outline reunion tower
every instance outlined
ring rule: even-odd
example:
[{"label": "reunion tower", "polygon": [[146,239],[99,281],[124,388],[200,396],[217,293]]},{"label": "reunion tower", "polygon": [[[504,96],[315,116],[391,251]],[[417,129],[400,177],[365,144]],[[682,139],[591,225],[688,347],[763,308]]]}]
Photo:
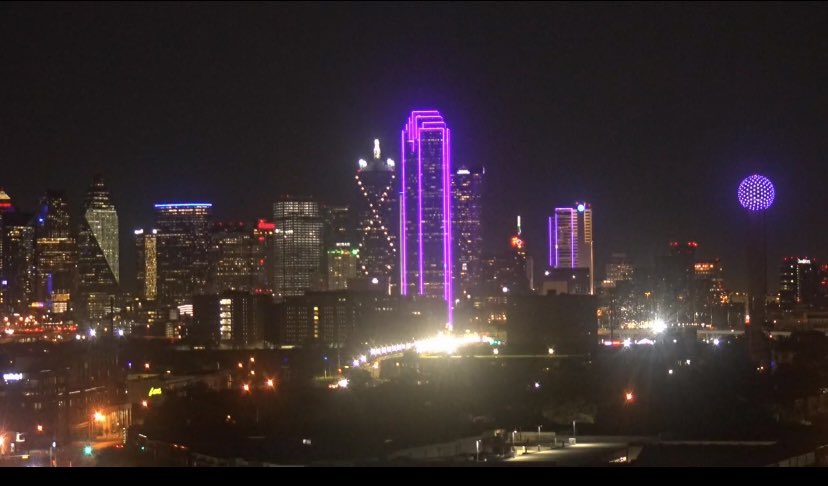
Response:
[{"label": "reunion tower", "polygon": [[748,340],[748,351],[752,360],[758,363],[766,361],[767,348],[763,330],[766,319],[767,269],[766,229],[765,214],[774,202],[775,195],[774,186],[767,177],[756,174],[744,179],[739,185],[737,194],[740,204],[748,211],[749,219],[749,226],[747,243],[748,271],[748,312],[745,322],[745,334]]}]

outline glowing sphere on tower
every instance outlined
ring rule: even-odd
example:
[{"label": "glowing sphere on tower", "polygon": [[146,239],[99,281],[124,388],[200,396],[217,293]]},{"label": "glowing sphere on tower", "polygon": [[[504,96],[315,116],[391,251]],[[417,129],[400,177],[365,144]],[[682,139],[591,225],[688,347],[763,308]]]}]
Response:
[{"label": "glowing sphere on tower", "polygon": [[775,193],[773,185],[769,179],[761,175],[751,175],[743,180],[739,186],[737,195],[740,203],[743,207],[751,211],[763,211],[768,209],[774,201]]}]

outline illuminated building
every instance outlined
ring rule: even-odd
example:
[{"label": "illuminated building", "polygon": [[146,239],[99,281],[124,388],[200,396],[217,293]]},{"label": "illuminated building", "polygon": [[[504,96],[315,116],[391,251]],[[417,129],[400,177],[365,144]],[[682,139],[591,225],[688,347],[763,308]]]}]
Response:
[{"label": "illuminated building", "polygon": [[619,282],[632,280],[634,268],[632,264],[625,253],[612,253],[605,267],[605,272],[606,276],[603,284],[604,286],[613,287]]},{"label": "illuminated building", "polygon": [[325,205],[323,209],[323,233],[325,280],[324,288],[330,290],[339,290],[347,288],[349,280],[357,277],[357,260],[360,255],[359,250],[353,247],[353,240],[350,208],[346,206],[339,206]]},{"label": "illuminated building", "polygon": [[241,223],[217,223],[212,226],[210,233],[210,244],[209,253],[210,269],[208,286],[211,292],[217,293],[227,290],[238,290],[248,292],[252,292],[256,289],[259,276],[258,244],[250,227]]},{"label": "illuminated building", "polygon": [[710,260],[699,260],[694,263],[693,281],[690,296],[693,300],[692,305],[693,323],[723,324],[725,319],[721,319],[718,312],[724,303],[725,297],[725,291],[722,266],[719,258]]},{"label": "illuminated building", "polygon": [[742,207],[748,211],[749,223],[749,232],[747,236],[748,274],[748,315],[745,322],[749,353],[754,362],[764,362],[768,360],[767,344],[763,331],[766,321],[767,269],[767,251],[765,213],[772,206],[775,196],[775,191],[773,185],[769,179],[760,175],[751,175],[742,181],[737,190],[737,198]]},{"label": "illuminated building", "polygon": [[142,229],[138,229],[134,231],[137,253],[137,270],[136,274],[139,294],[143,299],[154,300],[157,298],[157,283],[158,279],[157,258],[157,235],[158,231],[154,229],[146,232]]},{"label": "illuminated building", "polygon": [[367,160],[360,158],[355,178],[360,195],[358,201],[359,267],[359,273],[369,281],[376,278],[382,288],[386,288],[394,281],[397,258],[397,232],[399,216],[399,209],[396,190],[396,172],[395,161],[389,158],[382,160],[379,140],[374,140],[373,157]]},{"label": "illuminated building", "polygon": [[0,214],[3,214],[14,211],[14,207],[11,199],[9,195],[0,187]]},{"label": "illuminated building", "polygon": [[442,298],[446,303],[447,309],[446,324],[451,329],[453,307],[452,272],[454,253],[452,241],[451,154],[450,141],[450,131],[440,113],[436,110],[412,111],[401,134],[401,153],[402,159],[400,209],[401,213],[400,230],[400,275],[402,295],[420,295]]},{"label": "illuminated building", "polygon": [[780,308],[785,311],[791,311],[798,307],[806,308],[815,306],[819,301],[822,293],[820,288],[823,280],[818,263],[815,259],[807,257],[786,257],[780,269],[779,286],[779,298]]},{"label": "illuminated building", "polygon": [[90,321],[98,321],[110,312],[111,306],[119,291],[119,240],[118,215],[102,177],[94,176],[93,183],[88,190],[83,205],[81,222],[78,234],[78,290],[82,317]]},{"label": "illuminated building", "polygon": [[244,348],[259,345],[264,338],[264,329],[268,322],[270,315],[271,298],[267,295],[254,295],[247,292],[235,291],[226,291],[216,294],[209,294],[197,295],[193,297],[193,326],[189,335],[197,342],[210,342],[235,347]]},{"label": "illuminated building", "polygon": [[2,232],[0,236],[2,240],[3,252],[2,276],[0,276],[0,303],[16,312],[23,312],[32,300],[34,293],[35,276],[34,272],[35,254],[35,230],[32,214],[17,212],[2,213]]},{"label": "illuminated building", "polygon": [[158,298],[166,305],[178,305],[188,303],[193,295],[204,292],[206,288],[209,269],[208,248],[210,243],[209,232],[212,213],[212,203],[172,203],[155,205],[157,237],[156,245]]},{"label": "illuminated building", "polygon": [[480,282],[480,262],[482,251],[481,218],[481,202],[484,168],[471,168],[461,165],[452,175],[452,190],[454,207],[452,215],[453,219],[454,240],[456,248],[455,277],[458,298],[468,295]]},{"label": "illuminated building", "polygon": [[[406,321],[398,313],[400,309],[400,298],[389,296],[381,290],[369,291],[338,290],[319,292],[311,291],[302,296],[288,297],[279,307],[279,313],[282,324],[280,328],[281,333],[276,339],[281,343],[291,345],[306,345],[318,343],[331,347],[341,347],[375,338],[381,333],[399,322]],[[416,328],[410,325],[404,326],[409,333]]]},{"label": "illuminated building", "polygon": [[[2,234],[2,229],[3,225],[2,218],[3,214],[14,212],[15,208],[9,195],[0,187],[0,234]],[[0,236],[0,279],[3,274],[3,240]],[[3,287],[2,280],[0,280],[0,303],[2,303],[2,297]]]},{"label": "illuminated building", "polygon": [[56,313],[67,312],[73,288],[77,261],[76,243],[71,230],[69,209],[65,194],[61,191],[48,191],[45,196],[41,199],[35,222],[36,244],[35,250],[36,300],[45,304],[46,308]]},{"label": "illuminated building", "polygon": [[273,294],[273,264],[272,260],[273,254],[275,230],[275,223],[261,219],[257,220],[253,232],[255,247],[255,254],[258,267],[255,292],[263,294]]},{"label": "illuminated building", "polygon": [[348,281],[356,277],[359,257],[359,250],[346,244],[339,247],[329,248],[326,253],[327,265],[327,290],[342,290],[348,288]]},{"label": "illuminated building", "polygon": [[575,207],[555,208],[554,215],[548,218],[548,261],[549,275],[546,281],[568,279],[573,275],[581,275],[586,274],[586,284],[577,285],[576,293],[594,294],[593,228],[592,223],[592,209],[590,203],[576,203]]},{"label": "illuminated building", "polygon": [[323,236],[323,223],[319,203],[309,198],[293,198],[288,196],[273,204],[273,210],[275,227],[273,260],[274,294],[279,297],[302,295],[306,291],[320,286],[322,274]]}]

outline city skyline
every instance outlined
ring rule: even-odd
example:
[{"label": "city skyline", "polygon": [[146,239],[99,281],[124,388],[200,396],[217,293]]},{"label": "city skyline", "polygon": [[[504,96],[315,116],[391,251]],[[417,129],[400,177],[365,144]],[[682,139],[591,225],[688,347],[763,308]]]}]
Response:
[{"label": "city skyline", "polygon": [[824,189],[828,148],[828,6],[814,3],[553,3],[327,2],[305,3],[0,3],[0,106],[0,318],[0,467],[227,467],[608,466],[612,470],[653,466],[828,467],[828,194]]},{"label": "city skyline", "polygon": [[[779,234],[769,239],[768,258],[773,262],[793,253],[826,257],[827,236],[816,228],[817,208],[828,204],[816,178],[799,178],[796,174],[819,173],[825,143],[818,135],[818,109],[806,99],[819,100],[819,81],[828,71],[812,40],[825,13],[803,7],[791,11],[772,6],[691,8],[679,6],[659,17],[677,45],[646,49],[662,34],[626,30],[648,17],[649,7],[628,5],[586,16],[587,6],[516,7],[503,12],[475,11],[476,26],[459,22],[468,12],[452,6],[412,7],[444,29],[425,43],[457,57],[451,64],[445,54],[404,64],[395,54],[404,43],[391,24],[411,25],[405,15],[390,12],[386,21],[373,9],[275,7],[258,10],[255,17],[218,8],[204,10],[203,33],[175,30],[159,19],[169,14],[190,15],[188,8],[148,9],[130,20],[107,6],[95,12],[121,28],[116,35],[95,26],[71,43],[62,43],[70,18],[83,23],[89,11],[57,7],[34,17],[33,11],[8,9],[2,35],[35,39],[29,48],[7,40],[9,61],[19,66],[16,76],[3,79],[4,106],[19,123],[0,144],[5,159],[28,170],[7,175],[0,184],[22,210],[33,210],[45,189],[65,189],[73,216],[77,217],[86,181],[97,171],[106,175],[119,209],[121,234],[152,225],[151,205],[159,201],[211,200],[219,220],[264,218],[277,195],[297,190],[328,196],[336,203],[349,201],[353,162],[363,156],[365,140],[382,139],[385,158],[400,159],[395,146],[400,114],[419,106],[437,106],[453,124],[455,164],[482,164],[496,184],[486,188],[482,226],[484,250],[496,252],[516,213],[523,216],[527,246],[537,261],[542,261],[546,218],[556,203],[586,198],[597,208],[595,267],[601,269],[612,252],[624,251],[637,263],[649,264],[667,240],[698,239],[707,257],[723,259],[727,279],[744,286],[745,261],[742,252],[730,245],[745,229],[735,222],[742,211],[729,194],[738,181],[751,173],[764,173],[777,184],[777,206],[767,214]],[[243,48],[262,55],[265,63],[231,62],[240,75],[215,80],[231,87],[216,92],[200,81],[199,67],[177,63],[232,18],[248,26],[249,41],[233,39],[220,60]],[[295,26],[314,17],[326,35],[308,45],[309,53],[326,52],[335,65],[326,68],[312,60],[316,55],[292,57],[269,37],[271,24],[304,39]],[[95,48],[103,40],[132,64],[110,68],[107,89],[90,92],[83,87],[108,59]],[[343,46],[344,20],[385,32],[388,46]],[[330,92],[333,87],[366,105],[360,110],[345,110],[316,99],[312,93]],[[45,103],[36,100],[47,90],[33,63],[67,83]],[[134,281],[134,247],[122,242],[124,282]],[[488,54],[483,83],[472,86],[463,75],[481,62],[480,52]],[[134,46],[171,46],[167,55],[155,62]],[[506,40],[497,44],[484,35],[479,51],[462,45],[461,38],[479,38],[486,31]],[[733,79],[721,76],[730,56],[743,63]],[[527,89],[505,88],[510,70],[519,72]],[[639,74],[625,67],[664,58],[684,60],[655,63]],[[351,79],[326,81],[329,68],[355,73]],[[57,47],[67,56],[45,63],[41,53]],[[617,57],[599,46],[609,38],[618,38]],[[285,60],[285,79],[274,80],[273,68]],[[801,57],[784,56],[787,44],[803,49]],[[396,66],[377,78],[369,67],[383,65]],[[307,93],[297,84],[298,74],[313,81]],[[757,30],[728,21],[748,16]],[[271,94],[271,83],[297,99]],[[637,103],[620,103],[612,98],[620,93]],[[538,64],[547,48],[559,54]],[[86,105],[78,105],[76,90],[84,93]],[[718,15],[707,30],[707,11]],[[794,210],[804,215],[797,219],[783,217]],[[727,45],[721,54],[710,45]],[[324,151],[314,140],[326,138]],[[161,76],[174,71],[175,81]],[[280,17],[300,19],[293,25]],[[778,127],[777,119],[793,121]],[[250,109],[263,100],[263,109]],[[540,27],[551,21],[552,31]]]}]

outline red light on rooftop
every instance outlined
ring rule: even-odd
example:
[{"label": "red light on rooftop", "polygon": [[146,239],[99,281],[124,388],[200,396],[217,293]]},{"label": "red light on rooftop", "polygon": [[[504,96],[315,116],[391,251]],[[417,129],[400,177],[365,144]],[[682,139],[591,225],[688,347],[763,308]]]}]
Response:
[{"label": "red light on rooftop", "polygon": [[257,223],[257,229],[263,231],[270,231],[275,230],[276,225],[272,222],[269,222],[263,219],[259,219]]}]

